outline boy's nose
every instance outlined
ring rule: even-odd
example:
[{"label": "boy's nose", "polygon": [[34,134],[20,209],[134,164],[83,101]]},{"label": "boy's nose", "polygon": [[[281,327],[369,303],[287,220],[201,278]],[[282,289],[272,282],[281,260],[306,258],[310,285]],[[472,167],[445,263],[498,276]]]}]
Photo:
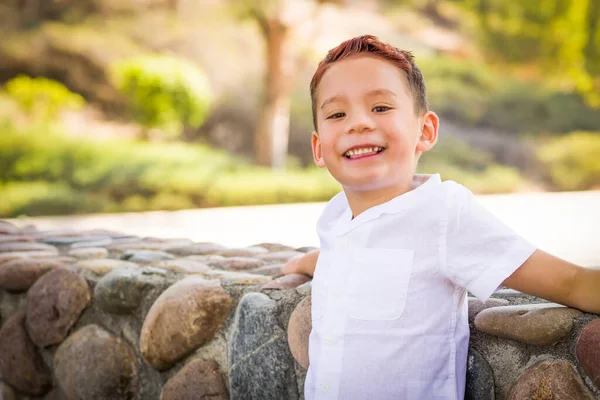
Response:
[{"label": "boy's nose", "polygon": [[348,119],[348,126],[347,133],[361,133],[367,131],[374,130],[374,122],[370,115],[366,113],[355,113],[352,117]]}]

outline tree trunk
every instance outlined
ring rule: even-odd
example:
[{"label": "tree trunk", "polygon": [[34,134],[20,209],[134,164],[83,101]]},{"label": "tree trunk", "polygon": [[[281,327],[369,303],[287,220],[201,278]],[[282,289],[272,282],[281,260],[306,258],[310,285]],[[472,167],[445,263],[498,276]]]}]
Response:
[{"label": "tree trunk", "polygon": [[255,164],[269,166],[273,168],[284,168],[287,160],[289,131],[290,101],[289,95],[290,87],[289,79],[290,75],[289,66],[285,64],[292,60],[286,60],[286,48],[287,28],[275,19],[266,21],[263,31],[266,43],[267,60],[263,102],[255,132]]}]

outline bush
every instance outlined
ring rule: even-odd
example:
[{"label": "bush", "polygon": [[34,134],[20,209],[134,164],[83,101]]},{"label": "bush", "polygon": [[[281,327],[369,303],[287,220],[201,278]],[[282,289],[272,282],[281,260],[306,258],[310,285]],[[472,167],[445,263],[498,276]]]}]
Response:
[{"label": "bush", "polygon": [[59,82],[44,78],[32,78],[24,75],[20,75],[5,84],[6,94],[15,101],[27,116],[36,122],[43,122],[47,123],[57,118],[60,112],[67,109],[79,109],[86,103],[81,96],[70,91],[63,85]]},{"label": "bush", "polygon": [[172,136],[179,136],[186,127],[198,128],[205,122],[212,98],[209,82],[205,74],[191,62],[171,56],[163,55],[146,56],[120,61],[111,67],[112,75],[115,85],[128,99],[132,116],[141,124],[147,128],[158,128]]},{"label": "bush", "polygon": [[555,188],[559,190],[587,190],[600,188],[600,132],[574,132],[565,136],[549,140],[538,148],[538,157],[547,166],[550,179]]}]

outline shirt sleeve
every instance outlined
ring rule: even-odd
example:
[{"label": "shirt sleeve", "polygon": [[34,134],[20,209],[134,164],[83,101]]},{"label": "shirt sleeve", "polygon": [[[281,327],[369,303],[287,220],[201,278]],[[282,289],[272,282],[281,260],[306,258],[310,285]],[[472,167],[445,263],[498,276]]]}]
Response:
[{"label": "shirt sleeve", "polygon": [[480,300],[485,301],[497,290],[499,286],[531,256],[536,247],[518,235],[477,201],[472,193],[462,185],[454,184],[448,194],[446,204],[447,210],[445,254],[446,258],[446,275],[456,284],[465,288]]}]

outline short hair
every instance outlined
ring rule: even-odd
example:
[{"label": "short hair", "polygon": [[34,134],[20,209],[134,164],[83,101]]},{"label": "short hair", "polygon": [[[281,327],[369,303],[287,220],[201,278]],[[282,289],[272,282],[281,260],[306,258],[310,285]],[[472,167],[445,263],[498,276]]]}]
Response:
[{"label": "short hair", "polygon": [[390,62],[404,72],[407,79],[409,89],[413,96],[415,111],[420,114],[429,111],[425,82],[421,72],[414,62],[414,56],[410,51],[402,50],[381,41],[376,37],[372,35],[363,35],[345,41],[328,52],[326,56],[319,64],[314,74],[310,84],[310,89],[314,129],[317,130],[317,120],[316,116],[317,112],[317,92],[318,86],[324,74],[333,63],[361,53],[366,53]]}]

